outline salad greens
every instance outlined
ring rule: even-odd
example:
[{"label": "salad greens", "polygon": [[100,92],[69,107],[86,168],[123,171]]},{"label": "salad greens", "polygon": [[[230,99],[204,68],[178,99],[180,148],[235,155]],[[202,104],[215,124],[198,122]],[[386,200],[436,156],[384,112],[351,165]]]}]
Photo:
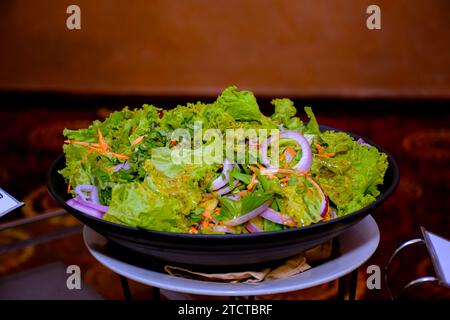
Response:
[{"label": "salad greens", "polygon": [[[112,222],[151,230],[198,233],[237,233],[280,230],[293,227],[300,227],[352,213],[369,205],[375,201],[388,164],[386,155],[370,145],[356,141],[346,133],[331,131],[320,132],[319,126],[311,108],[305,106],[305,112],[309,120],[306,125],[296,116],[297,110],[292,100],[286,98],[271,100],[275,111],[270,117],[263,115],[252,92],[238,90],[233,86],[225,89],[214,103],[190,103],[167,111],[147,104],[141,108],[131,110],[127,107],[120,111],[114,112],[104,121],[94,121],[88,128],[77,130],[64,129],[66,166],[61,172],[67,182],[69,192],[77,203],[100,212],[103,219]],[[201,135],[212,129],[225,136],[230,129],[280,130],[290,137],[297,133],[309,143],[310,151],[300,147],[295,138],[279,138],[279,166],[275,168],[258,157],[255,164],[247,154],[243,162],[235,163],[229,158],[230,164],[223,162],[227,149],[224,145],[220,163],[191,161],[198,155],[202,156],[205,148],[224,141],[196,138],[200,124]],[[173,139],[173,131],[182,129],[189,135],[186,141]],[[269,147],[260,140],[254,141],[247,137],[244,145],[254,144],[257,150]],[[300,170],[294,165],[309,156],[311,160],[307,170]],[[182,162],[174,162],[173,153],[181,150]],[[180,147],[186,142],[194,148],[188,152]],[[90,192],[86,192],[86,186],[90,186]]]}]

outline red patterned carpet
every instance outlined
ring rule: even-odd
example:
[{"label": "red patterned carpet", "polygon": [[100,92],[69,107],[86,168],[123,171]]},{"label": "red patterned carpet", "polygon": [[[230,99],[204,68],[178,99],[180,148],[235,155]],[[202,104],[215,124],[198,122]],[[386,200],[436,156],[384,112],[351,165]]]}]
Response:
[{"label": "red patterned carpet", "polygon": [[[367,276],[365,269],[367,265],[376,264],[383,268],[389,256],[400,243],[420,235],[420,226],[450,239],[450,170],[450,114],[447,102],[399,102],[377,101],[373,102],[355,101],[351,102],[311,101],[320,123],[356,133],[368,138],[383,146],[393,154],[400,166],[401,180],[397,191],[375,214],[381,233],[381,243],[375,255],[360,269],[358,287],[358,299],[388,299],[387,290],[367,290],[365,283]],[[80,128],[88,125],[93,119],[103,118],[114,108],[127,104],[137,106],[144,101],[170,107],[176,104],[174,100],[133,98],[99,99],[92,101],[86,98],[71,98],[59,97],[50,101],[40,98],[35,101],[28,99],[19,103],[12,98],[3,103],[0,112],[1,125],[0,130],[0,185],[27,204],[21,209],[1,219],[3,223],[22,217],[29,217],[57,208],[56,204],[48,197],[45,184],[46,172],[51,163],[61,151],[63,128]],[[0,255],[0,276],[10,274],[53,261],[62,261],[66,264],[78,264],[81,268],[84,280],[107,299],[123,299],[118,277],[95,261],[85,249],[80,235],[73,235],[62,239]],[[79,223],[69,216],[54,218],[24,227],[0,232],[0,245],[26,239],[49,231],[74,225]],[[396,281],[400,283],[429,271],[431,263],[421,251],[407,255],[394,269]],[[337,290],[337,281],[308,290],[279,295],[261,297],[281,299],[333,299]],[[414,297],[428,298],[449,297],[448,292],[435,287],[427,287],[412,293]],[[151,289],[133,282],[131,286],[134,298],[147,299],[151,296]],[[179,98],[176,102],[193,100]]]}]

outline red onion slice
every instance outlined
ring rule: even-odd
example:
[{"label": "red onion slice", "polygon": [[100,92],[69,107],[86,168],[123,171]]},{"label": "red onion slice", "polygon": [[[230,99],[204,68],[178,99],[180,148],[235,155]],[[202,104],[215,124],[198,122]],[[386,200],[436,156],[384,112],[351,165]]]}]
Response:
[{"label": "red onion slice", "polygon": [[[100,204],[99,199],[98,193],[98,189],[95,185],[83,184],[79,184],[81,185],[77,185],[74,189],[74,192],[84,200],[87,201],[89,200],[94,203]],[[87,192],[88,193],[90,194],[88,196]]]},{"label": "red onion slice", "polygon": [[[297,132],[289,130],[281,131],[279,135],[280,139],[283,138],[292,139],[296,141],[300,145],[302,152],[302,157],[292,168],[299,171],[304,173],[310,169],[312,161],[312,152],[309,144],[305,137],[301,134]],[[272,141],[274,137],[269,137],[267,141],[261,144],[261,161],[268,169],[275,168],[271,164],[267,156],[268,146]]]},{"label": "red onion slice", "polygon": [[73,199],[82,205],[90,208],[104,213],[108,211],[110,207],[96,203],[90,202],[92,201],[87,201],[78,196],[77,197]]},{"label": "red onion slice", "polygon": [[328,204],[329,206],[328,198],[324,191],[313,179],[309,178],[308,179],[308,180],[318,191],[321,196],[321,200],[320,215],[322,218],[325,217],[326,214],[328,210]]},{"label": "red onion slice", "polygon": [[217,190],[221,188],[227,184],[229,180],[229,171],[232,170],[233,166],[228,160],[229,159],[225,159],[223,164],[223,168],[221,173],[218,178],[217,178],[212,182],[211,187],[210,189],[214,191],[215,190]]},{"label": "red onion slice", "polygon": [[294,218],[291,217],[286,215],[281,214],[270,208],[269,208],[263,212],[260,216],[266,219],[275,223],[290,226],[296,226],[297,224]]},{"label": "red onion slice", "polygon": [[232,195],[228,195],[224,197],[227,198],[233,201],[237,201],[239,200],[241,196],[237,193],[236,193]]},{"label": "red onion slice", "polygon": [[214,232],[222,232],[232,234],[236,233],[234,232],[236,231],[232,228],[225,226],[215,226],[213,229]]},{"label": "red onion slice", "polygon": [[234,226],[242,224],[257,216],[267,209],[270,204],[272,200],[269,200],[259,207],[250,212],[239,217],[225,222],[225,225],[230,226]]},{"label": "red onion slice", "polygon": [[66,204],[75,209],[91,216],[102,219],[104,214],[101,212],[97,210],[91,208],[82,204],[74,198],[67,201]]},{"label": "red onion slice", "polygon": [[227,186],[218,190],[217,189],[217,193],[220,195],[223,195],[228,193],[232,191],[238,184],[238,181],[236,180],[234,180],[233,185],[231,188],[227,184]]},{"label": "red onion slice", "polygon": [[251,222],[249,222],[245,225],[246,229],[251,233],[254,233],[263,232],[263,230],[255,224]]},{"label": "red onion slice", "polygon": [[130,169],[132,163],[128,162],[124,162],[126,163],[122,163],[114,166],[114,172],[117,172],[121,170],[126,170]]},{"label": "red onion slice", "polygon": [[361,138],[360,137],[357,141],[357,143],[364,146],[371,147],[371,145],[367,143]]}]

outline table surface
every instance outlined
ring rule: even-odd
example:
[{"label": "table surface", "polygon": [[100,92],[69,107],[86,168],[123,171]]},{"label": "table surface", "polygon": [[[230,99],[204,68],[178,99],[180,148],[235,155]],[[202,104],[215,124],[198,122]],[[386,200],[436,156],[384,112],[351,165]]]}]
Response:
[{"label": "table surface", "polygon": [[88,227],[84,228],[83,234],[85,243],[89,251],[100,263],[120,275],[143,284],[173,291],[194,294],[217,296],[239,296],[262,295],[288,292],[313,287],[336,279],[356,269],[371,257],[379,243],[380,236],[378,227],[373,217],[369,215],[340,236],[339,241],[341,254],[336,258],[326,262],[297,275],[284,279],[271,280],[256,284],[238,283],[221,283],[182,278],[169,275],[161,272],[143,268],[120,260],[112,256],[110,252],[104,249],[108,240]]}]

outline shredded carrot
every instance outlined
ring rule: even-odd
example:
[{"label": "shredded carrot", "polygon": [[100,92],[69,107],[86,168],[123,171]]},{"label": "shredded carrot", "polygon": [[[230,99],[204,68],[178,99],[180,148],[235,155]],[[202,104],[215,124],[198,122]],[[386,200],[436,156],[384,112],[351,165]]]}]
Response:
[{"label": "shredded carrot", "polygon": [[266,169],[261,171],[261,174],[265,175],[276,174],[289,174],[294,172],[294,170],[293,169],[283,168],[279,168],[277,169]]},{"label": "shredded carrot", "polygon": [[317,154],[317,156],[322,157],[331,157],[335,155],[335,152],[332,152],[328,153],[321,153]]},{"label": "shredded carrot", "polygon": [[257,175],[256,174],[255,172],[252,176],[252,177],[251,181],[247,187],[247,190],[250,190],[248,191],[252,190],[253,186],[254,187]]},{"label": "shredded carrot", "polygon": [[130,158],[126,155],[115,153],[107,151],[105,152],[103,152],[103,153],[117,157],[119,159],[123,159],[125,160]]},{"label": "shredded carrot", "polygon": [[237,193],[237,194],[242,197],[243,196],[249,191],[246,190],[244,190]]},{"label": "shredded carrot", "polygon": [[89,147],[99,147],[99,144],[95,143],[84,142],[78,141],[65,140],[64,142],[68,144],[73,144]]},{"label": "shredded carrot", "polygon": [[206,218],[207,219],[212,220],[211,211],[209,210],[205,210],[202,214],[202,216]]},{"label": "shredded carrot", "polygon": [[208,220],[204,220],[202,223],[202,228],[207,228],[209,225],[209,221]]},{"label": "shredded carrot", "polygon": [[296,156],[297,152],[295,150],[288,148],[287,147],[285,151],[293,156]]},{"label": "shredded carrot", "polygon": [[325,148],[322,146],[316,143],[315,145],[318,150],[317,156],[322,157],[331,157],[335,155],[335,152],[331,152],[327,153],[324,152]]},{"label": "shredded carrot", "polygon": [[288,182],[289,180],[289,178],[285,177],[287,178],[280,179],[280,182]]},{"label": "shredded carrot", "polygon": [[171,138],[170,143],[172,146],[176,146],[177,145],[177,141],[173,139],[172,140]]},{"label": "shredded carrot", "polygon": [[92,153],[94,151],[114,156],[118,158],[119,159],[128,159],[129,157],[125,155],[111,152],[106,150],[108,147],[101,134],[99,130],[99,136],[100,144],[94,143],[83,142],[75,141],[65,140],[65,143],[74,144],[85,146],[89,148],[88,153]]},{"label": "shredded carrot", "polygon": [[197,234],[198,232],[197,228],[194,226],[193,226],[189,229],[189,233],[193,234]]},{"label": "shredded carrot", "polygon": [[284,151],[280,157],[280,159],[282,162],[285,158],[285,154]]},{"label": "shredded carrot", "polygon": [[316,148],[318,149],[318,153],[323,153],[323,152],[325,148],[319,144],[317,143],[315,143]]},{"label": "shredded carrot", "polygon": [[100,148],[103,152],[106,152],[108,148],[108,146],[104,139],[102,134],[99,128],[98,131],[98,136]]},{"label": "shredded carrot", "polygon": [[72,192],[71,191],[72,177],[72,175],[69,179],[69,182],[67,192],[68,193]]},{"label": "shredded carrot", "polygon": [[147,135],[142,135],[144,136],[139,136],[139,137],[132,141],[131,145],[135,145],[141,142]]},{"label": "shredded carrot", "polygon": [[249,165],[248,166],[248,167],[251,171],[255,173],[257,170],[257,168],[253,166]]},{"label": "shredded carrot", "polygon": [[256,163],[257,167],[261,170],[266,169],[265,167],[258,163]]}]

